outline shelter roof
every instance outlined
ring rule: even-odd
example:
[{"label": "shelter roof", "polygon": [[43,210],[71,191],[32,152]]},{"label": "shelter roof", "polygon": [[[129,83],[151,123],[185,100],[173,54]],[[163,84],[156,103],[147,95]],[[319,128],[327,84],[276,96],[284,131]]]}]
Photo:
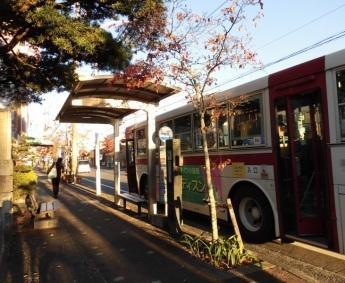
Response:
[{"label": "shelter roof", "polygon": [[156,104],[161,100],[175,93],[178,89],[156,83],[148,82],[143,83],[140,87],[134,88],[127,87],[123,80],[114,80],[113,76],[98,76],[92,79],[79,81],[73,89],[58,114],[56,119],[61,122],[78,123],[112,124],[115,119],[120,119],[138,110],[143,109],[143,105],[150,104]]}]

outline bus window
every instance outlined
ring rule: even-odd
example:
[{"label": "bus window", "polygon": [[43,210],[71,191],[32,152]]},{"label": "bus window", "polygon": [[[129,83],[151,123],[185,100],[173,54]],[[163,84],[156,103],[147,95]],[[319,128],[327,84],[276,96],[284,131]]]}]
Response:
[{"label": "bus window", "polygon": [[137,150],[137,155],[145,155],[146,153],[146,145],[147,147],[146,136],[145,129],[140,129],[136,131]]},{"label": "bus window", "polygon": [[251,146],[261,145],[265,143],[263,127],[262,126],[262,100],[257,96],[242,102],[235,106],[233,113],[234,113],[231,120],[232,147]]},{"label": "bus window", "polygon": [[341,141],[345,141],[345,70],[341,70],[336,73],[337,87],[338,98],[339,116],[340,127]]},{"label": "bus window", "polygon": [[227,105],[222,105],[219,110],[218,127],[218,144],[219,148],[228,148],[229,146],[229,131],[228,114],[228,110]]},{"label": "bus window", "polygon": [[192,149],[191,128],[191,115],[186,115],[188,116],[183,116],[175,119],[174,122],[174,132],[175,138],[180,138],[181,142],[181,151],[191,151]]},{"label": "bus window", "polygon": [[[213,115],[213,110],[208,110],[208,111],[205,115],[205,124],[207,128],[206,130],[207,132],[207,140],[208,148],[211,149],[216,149],[217,145],[217,134],[216,119]],[[200,150],[203,148],[202,141],[202,136],[200,128],[200,120],[199,115],[200,114],[196,113],[193,115],[194,119],[194,134],[195,150]]]}]

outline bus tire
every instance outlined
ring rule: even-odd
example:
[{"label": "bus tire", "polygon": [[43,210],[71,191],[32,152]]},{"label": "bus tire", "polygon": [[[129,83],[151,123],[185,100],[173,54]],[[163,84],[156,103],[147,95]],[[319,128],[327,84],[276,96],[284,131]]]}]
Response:
[{"label": "bus tire", "polygon": [[274,224],[273,215],[270,204],[267,199],[261,191],[253,186],[241,186],[232,197],[233,205],[235,212],[236,217],[240,230],[242,236],[246,241],[250,242],[259,243],[271,240],[273,239],[273,234]]}]

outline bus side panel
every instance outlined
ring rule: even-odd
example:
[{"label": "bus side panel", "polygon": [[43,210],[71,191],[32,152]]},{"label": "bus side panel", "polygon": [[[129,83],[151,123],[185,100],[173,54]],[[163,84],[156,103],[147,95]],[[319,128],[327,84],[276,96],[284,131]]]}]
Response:
[{"label": "bus side panel", "polygon": [[[227,216],[226,199],[229,197],[231,189],[238,183],[244,181],[252,184],[260,190],[265,195],[271,206],[274,217],[275,231],[276,236],[279,236],[279,231],[276,196],[274,178],[274,169],[272,165],[246,165],[242,162],[236,162],[231,165],[226,166],[223,170],[216,168],[211,169],[212,180],[218,207],[217,211],[219,219],[227,220]],[[208,206],[204,201],[207,196],[205,192],[204,170],[202,165],[185,165],[182,170],[183,184],[183,195],[184,209],[207,215],[209,214]]]},{"label": "bus side panel", "polygon": [[345,144],[341,145],[336,145],[331,147],[332,160],[333,164],[333,171],[334,191],[334,195],[335,199],[337,224],[338,232],[339,246],[339,250],[341,253],[345,253],[345,193],[345,154],[344,156],[345,148]]},{"label": "bus side panel", "polygon": [[[330,129],[330,145],[332,165],[332,185],[334,193],[335,211],[336,216],[338,241],[339,246],[339,250],[341,253],[345,253],[345,182],[345,158],[344,154],[345,150],[345,143],[339,143],[341,137],[339,123],[338,99],[337,94],[335,73],[337,69],[331,69],[326,72],[328,111],[329,115],[328,117]],[[338,63],[340,58],[336,57]],[[344,67],[338,69],[344,69]]]}]

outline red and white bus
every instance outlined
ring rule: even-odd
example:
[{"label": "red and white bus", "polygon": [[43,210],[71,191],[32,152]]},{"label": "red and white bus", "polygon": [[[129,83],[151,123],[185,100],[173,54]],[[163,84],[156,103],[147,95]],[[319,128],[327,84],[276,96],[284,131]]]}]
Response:
[{"label": "red and white bus", "polygon": [[[243,236],[248,240],[261,241],[276,237],[303,241],[345,254],[345,78],[345,49],[275,73],[259,79],[217,94],[217,101],[227,114],[215,119],[208,119],[208,140],[211,162],[216,165],[231,160],[224,169],[212,166],[212,179],[215,189],[218,205],[218,217],[226,220],[228,216],[225,204],[227,197],[231,197]],[[169,126],[173,131],[174,137],[180,138],[184,164],[182,168],[183,184],[183,208],[203,214],[208,214],[208,207],[203,201],[204,197],[203,156],[201,137],[198,127],[199,118],[190,104],[156,117],[157,129],[163,126]],[[126,131],[127,145],[128,183],[132,191],[144,193],[147,182],[146,149],[146,129],[144,124],[133,126]],[[157,182],[157,200],[162,199],[161,191],[162,182]],[[242,97],[229,112],[229,102]]]}]

